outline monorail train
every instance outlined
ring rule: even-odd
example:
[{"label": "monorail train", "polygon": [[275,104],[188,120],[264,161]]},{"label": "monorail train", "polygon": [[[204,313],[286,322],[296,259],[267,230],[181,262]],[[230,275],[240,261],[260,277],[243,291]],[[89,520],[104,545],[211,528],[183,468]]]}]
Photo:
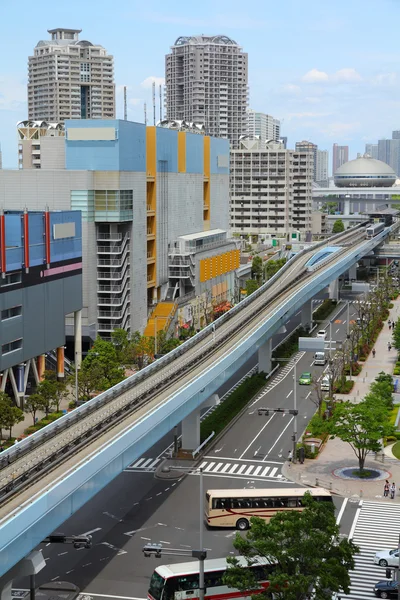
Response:
[{"label": "monorail train", "polygon": [[378,223],[374,223],[367,227],[366,232],[366,239],[370,239],[374,237],[380,233],[385,229],[385,224],[384,222],[380,222]]}]

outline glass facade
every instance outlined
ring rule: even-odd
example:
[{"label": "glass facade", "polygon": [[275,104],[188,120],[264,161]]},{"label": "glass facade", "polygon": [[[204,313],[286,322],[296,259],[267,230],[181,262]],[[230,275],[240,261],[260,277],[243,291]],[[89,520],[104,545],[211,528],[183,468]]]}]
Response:
[{"label": "glass facade", "polygon": [[132,221],[133,217],[133,190],[73,190],[71,193],[71,208],[81,211],[83,220],[87,221],[104,222],[109,222]]}]

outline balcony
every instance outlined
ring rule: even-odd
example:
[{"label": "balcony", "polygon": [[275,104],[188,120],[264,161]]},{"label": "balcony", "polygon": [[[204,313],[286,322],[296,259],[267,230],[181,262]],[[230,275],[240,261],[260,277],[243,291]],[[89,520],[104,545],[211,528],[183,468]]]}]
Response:
[{"label": "balcony", "polygon": [[154,209],[151,205],[147,205],[147,216],[155,216],[155,207]]},{"label": "balcony", "polygon": [[97,241],[121,241],[122,239],[122,234],[120,233],[97,233]]},{"label": "balcony", "polygon": [[147,229],[147,241],[151,240],[155,240],[155,231],[154,233],[151,229]]}]

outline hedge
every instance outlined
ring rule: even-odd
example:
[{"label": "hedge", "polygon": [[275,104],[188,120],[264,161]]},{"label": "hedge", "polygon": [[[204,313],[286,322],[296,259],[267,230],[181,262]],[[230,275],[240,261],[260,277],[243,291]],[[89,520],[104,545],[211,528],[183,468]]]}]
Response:
[{"label": "hedge", "polygon": [[281,344],[273,351],[271,355],[272,359],[282,358],[284,359],[289,358],[298,351],[298,341],[299,337],[307,337],[310,335],[303,327],[299,327],[297,330],[292,333],[286,341]]},{"label": "hedge", "polygon": [[28,436],[32,434],[51,423],[60,418],[64,414],[61,412],[56,412],[52,413],[49,413],[48,416],[43,418],[35,423],[35,425],[32,425],[28,427],[24,430],[24,434]]},{"label": "hedge", "polygon": [[335,382],[334,387],[334,393],[349,394],[353,387],[355,382],[352,380],[346,380],[343,382]]},{"label": "hedge", "polygon": [[335,300],[327,299],[323,301],[323,302],[314,313],[313,316],[313,320],[316,321],[324,321],[329,315],[337,305],[337,301]]},{"label": "hedge", "polygon": [[246,405],[258,391],[266,385],[266,374],[262,372],[254,375],[242,382],[237,389],[232,392],[224,401],[217,406],[215,410],[202,421],[200,428],[201,443],[208,438],[214,430],[217,436],[229,423]]}]

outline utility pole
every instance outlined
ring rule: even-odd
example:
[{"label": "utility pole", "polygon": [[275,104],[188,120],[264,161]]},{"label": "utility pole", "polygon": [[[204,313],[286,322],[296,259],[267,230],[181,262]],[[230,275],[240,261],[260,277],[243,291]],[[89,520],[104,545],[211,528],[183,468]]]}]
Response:
[{"label": "utility pole", "polygon": [[127,120],[127,88],[128,87],[124,86],[124,120]]}]

